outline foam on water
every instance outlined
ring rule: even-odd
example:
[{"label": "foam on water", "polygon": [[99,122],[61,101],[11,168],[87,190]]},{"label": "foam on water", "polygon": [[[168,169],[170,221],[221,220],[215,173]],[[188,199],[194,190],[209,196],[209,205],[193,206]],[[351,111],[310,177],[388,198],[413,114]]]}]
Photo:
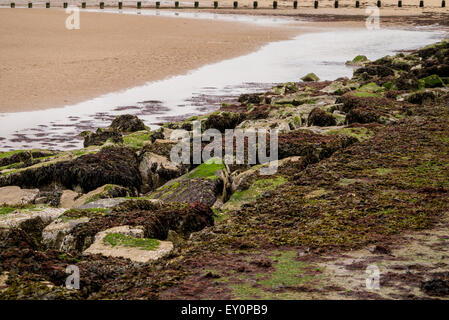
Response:
[{"label": "foam on water", "polygon": [[214,97],[237,95],[243,92],[259,91],[268,88],[274,83],[296,81],[303,75],[313,71],[323,80],[332,80],[344,76],[351,77],[353,69],[345,65],[345,61],[352,59],[356,55],[363,54],[373,60],[388,54],[393,54],[397,51],[417,48],[438,41],[444,34],[439,32],[418,30],[413,31],[384,29],[371,31],[364,29],[347,29],[339,31],[311,33],[298,36],[291,40],[270,43],[254,53],[202,67],[187,74],[173,77],[126,90],[103,95],[94,99],[61,108],[27,112],[0,114],[0,150],[32,148],[72,149],[82,147],[82,139],[76,136],[83,130],[107,126],[114,116],[127,113],[136,114],[150,127],[155,128],[158,124],[172,117],[197,114],[217,107],[219,99]]}]

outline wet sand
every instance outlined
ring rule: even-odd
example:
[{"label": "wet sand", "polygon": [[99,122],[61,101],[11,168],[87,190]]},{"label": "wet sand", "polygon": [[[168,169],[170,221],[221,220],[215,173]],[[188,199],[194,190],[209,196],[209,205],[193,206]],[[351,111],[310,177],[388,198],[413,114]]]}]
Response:
[{"label": "wet sand", "polygon": [[146,16],[81,12],[81,30],[66,30],[65,21],[68,16],[63,10],[29,9],[0,9],[0,89],[0,112],[16,112],[58,107],[86,100],[107,93],[143,84],[149,81],[160,80],[173,75],[182,74],[206,64],[212,63],[244,54],[252,51],[269,42],[287,39],[299,33],[291,28],[257,26],[243,23]]}]

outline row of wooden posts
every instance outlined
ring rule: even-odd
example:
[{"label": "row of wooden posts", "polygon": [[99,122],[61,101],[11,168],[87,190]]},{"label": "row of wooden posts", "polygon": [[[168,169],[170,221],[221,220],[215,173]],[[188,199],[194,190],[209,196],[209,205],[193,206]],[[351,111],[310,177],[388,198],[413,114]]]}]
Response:
[{"label": "row of wooden posts", "polygon": [[[319,0],[314,0],[314,7],[316,10],[319,6]],[[293,8],[296,9],[298,8],[298,1],[294,0],[293,3]],[[273,9],[277,9],[278,5],[278,1],[273,1]],[[334,7],[337,8],[339,7],[339,0],[334,0]],[[355,7],[358,8],[360,7],[360,0],[355,0]],[[236,9],[238,8],[238,1],[233,1],[233,8]],[[258,8],[258,1],[253,1],[253,8],[256,9]],[[424,7],[424,0],[419,0],[419,7]],[[199,1],[194,1],[194,8],[199,8]],[[218,1],[214,1],[213,5],[216,10],[219,5]],[[136,5],[137,9],[139,9],[142,7],[142,3],[139,1]],[[123,8],[123,2],[118,2],[118,8],[121,9]],[[382,6],[381,0],[377,0],[377,8]],[[442,8],[446,7],[446,1],[442,0],[441,6]],[[179,8],[179,1],[174,1],[175,8]],[[99,2],[100,9],[104,9],[104,2]],[[156,8],[160,8],[160,3],[158,0],[155,4]],[[398,0],[398,7],[402,7],[402,0]],[[82,2],[81,7],[86,9],[86,2]],[[68,3],[64,2],[62,7],[67,8],[68,7]],[[10,4],[11,8],[15,8],[15,3],[13,2]],[[46,8],[50,8],[50,2],[46,2]],[[28,8],[32,8],[32,2],[28,3]]]}]

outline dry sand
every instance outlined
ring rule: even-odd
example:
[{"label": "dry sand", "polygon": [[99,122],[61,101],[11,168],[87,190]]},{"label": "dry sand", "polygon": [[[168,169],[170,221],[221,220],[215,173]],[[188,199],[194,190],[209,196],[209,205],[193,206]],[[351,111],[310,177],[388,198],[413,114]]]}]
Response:
[{"label": "dry sand", "polygon": [[106,93],[142,84],[148,81],[163,79],[169,76],[184,73],[200,66],[247,53],[268,42],[291,38],[296,32],[288,28],[260,27],[248,24],[202,20],[81,12],[81,30],[66,30],[65,21],[68,16],[63,10],[29,9],[0,9],[0,10],[0,112],[16,112],[62,106],[82,101]]}]

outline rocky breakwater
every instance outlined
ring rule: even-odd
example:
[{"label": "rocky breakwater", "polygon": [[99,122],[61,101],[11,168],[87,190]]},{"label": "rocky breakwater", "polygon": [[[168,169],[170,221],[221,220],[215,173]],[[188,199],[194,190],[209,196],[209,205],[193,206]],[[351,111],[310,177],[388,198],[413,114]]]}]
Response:
[{"label": "rocky breakwater", "polygon": [[[0,298],[100,299],[105,298],[242,298],[365,297],[359,288],[341,289],[344,281],[335,284],[336,277],[323,261],[335,260],[348,251],[374,247],[369,258],[388,265],[393,259],[382,260],[394,236],[399,244],[403,233],[432,228],[448,211],[449,73],[449,42],[443,42],[414,51],[372,61],[360,56],[347,63],[355,66],[354,77],[321,82],[313,73],[303,77],[303,81],[280,84],[267,92],[241,95],[236,103],[223,103],[220,109],[213,113],[163,125],[160,129],[151,131],[136,117],[127,115],[116,118],[110,127],[83,133],[85,148],[73,151],[25,150],[0,154]],[[187,129],[191,148],[195,120],[199,122],[201,132],[213,128],[222,133],[227,129],[279,129],[277,171],[270,175],[261,175],[260,169],[271,165],[270,160],[254,165],[245,158],[243,162],[230,164],[214,159],[198,164],[178,164],[171,161],[170,153],[177,142],[169,140],[174,129]],[[396,275],[397,265],[388,270],[389,277],[401,285],[369,297],[379,298],[432,296],[431,283],[448,281],[441,274],[421,272],[414,282]],[[80,290],[69,290],[64,287],[67,265],[76,265],[80,271]],[[209,143],[201,142],[201,150],[210,147]],[[224,137],[211,143],[225,142]]]}]

